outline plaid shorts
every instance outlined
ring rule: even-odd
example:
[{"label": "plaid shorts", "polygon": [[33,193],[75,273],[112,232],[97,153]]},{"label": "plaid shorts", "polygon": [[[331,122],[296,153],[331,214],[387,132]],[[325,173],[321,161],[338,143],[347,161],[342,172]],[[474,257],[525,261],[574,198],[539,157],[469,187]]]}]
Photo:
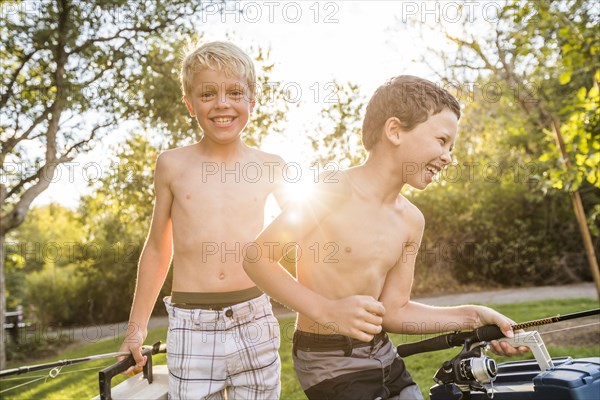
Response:
[{"label": "plaid shorts", "polygon": [[280,360],[278,354],[280,339],[279,325],[273,314],[269,298],[264,294],[251,300],[227,307],[222,310],[188,309],[173,307],[170,296],[163,298],[170,318],[167,339],[167,363],[169,371],[169,399],[278,399],[280,392]]}]

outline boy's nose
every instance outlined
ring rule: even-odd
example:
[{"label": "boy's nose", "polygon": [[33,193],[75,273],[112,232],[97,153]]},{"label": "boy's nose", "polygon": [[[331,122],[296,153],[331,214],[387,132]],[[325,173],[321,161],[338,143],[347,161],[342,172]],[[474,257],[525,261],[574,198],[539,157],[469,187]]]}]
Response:
[{"label": "boy's nose", "polygon": [[452,156],[449,150],[445,150],[442,154],[440,158],[443,162],[446,165],[451,163],[452,161]]},{"label": "boy's nose", "polygon": [[226,108],[230,106],[229,101],[226,94],[225,94],[217,96],[216,108]]}]

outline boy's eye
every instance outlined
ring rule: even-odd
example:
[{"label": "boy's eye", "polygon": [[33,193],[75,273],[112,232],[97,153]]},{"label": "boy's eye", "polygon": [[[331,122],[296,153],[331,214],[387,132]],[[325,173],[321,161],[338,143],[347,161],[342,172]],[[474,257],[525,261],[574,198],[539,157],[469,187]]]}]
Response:
[{"label": "boy's eye", "polygon": [[210,92],[206,92],[202,93],[200,97],[204,100],[212,98],[214,95],[214,93]]},{"label": "boy's eye", "polygon": [[243,92],[239,90],[233,90],[235,91],[231,91],[230,94],[233,98],[241,98],[243,96]]}]

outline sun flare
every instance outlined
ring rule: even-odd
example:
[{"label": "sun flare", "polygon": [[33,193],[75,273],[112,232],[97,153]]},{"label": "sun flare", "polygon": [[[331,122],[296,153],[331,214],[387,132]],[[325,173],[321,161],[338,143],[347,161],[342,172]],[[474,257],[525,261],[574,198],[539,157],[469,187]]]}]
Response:
[{"label": "sun flare", "polygon": [[[295,205],[306,203],[314,192],[314,183],[309,179],[302,179],[296,182],[287,182],[285,185],[283,194],[285,201]],[[271,222],[281,213],[281,205],[276,200],[274,196],[270,195],[267,199],[265,206],[265,226]]]},{"label": "sun flare", "polygon": [[308,200],[312,194],[314,190],[314,183],[309,179],[302,179],[297,182],[290,182],[286,183],[285,190],[285,196],[291,201],[296,203],[299,202],[304,202]]}]

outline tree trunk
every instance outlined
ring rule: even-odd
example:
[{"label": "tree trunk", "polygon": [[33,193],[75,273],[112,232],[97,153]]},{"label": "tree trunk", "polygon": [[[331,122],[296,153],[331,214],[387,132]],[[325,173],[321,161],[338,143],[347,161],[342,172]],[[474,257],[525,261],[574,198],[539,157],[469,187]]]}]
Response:
[{"label": "tree trunk", "polygon": [[[571,198],[573,205],[575,214],[581,233],[586,255],[591,272],[593,278],[596,286],[598,298],[600,299],[600,272],[592,239],[587,223],[587,219],[579,191],[571,192]],[[558,118],[553,116],[552,119],[552,124],[555,135],[555,140],[560,151],[564,165],[567,169],[571,169],[571,163],[565,145]]]},{"label": "tree trunk", "polygon": [[6,300],[4,272],[5,258],[4,246],[5,234],[0,233],[0,370],[4,370],[6,367],[6,344],[7,336],[5,332],[5,322]]},{"label": "tree trunk", "polygon": [[600,272],[592,239],[587,223],[586,216],[579,191],[576,191],[571,194],[574,210],[578,223],[583,240],[587,259],[597,290],[598,299],[600,299]]}]

